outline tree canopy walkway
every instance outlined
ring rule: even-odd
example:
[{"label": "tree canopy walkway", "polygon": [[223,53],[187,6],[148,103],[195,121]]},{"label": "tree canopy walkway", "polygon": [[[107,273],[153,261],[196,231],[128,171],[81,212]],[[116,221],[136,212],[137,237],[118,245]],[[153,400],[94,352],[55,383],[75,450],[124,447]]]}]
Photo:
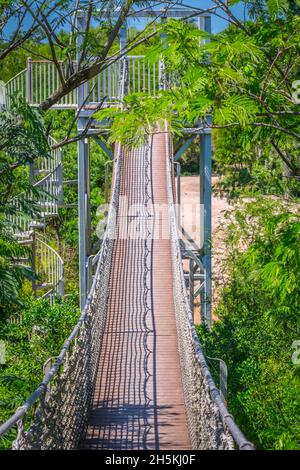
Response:
[{"label": "tree canopy walkway", "polygon": [[[167,129],[154,135],[139,150],[131,151],[117,147],[116,152],[111,206],[94,282],[83,314],[60,354],[39,388],[8,422],[1,426],[1,434],[17,422],[20,431],[13,447],[21,449],[69,449],[78,447],[116,449],[230,449],[236,446],[242,449],[251,449],[252,445],[245,438],[228,412],[214,383],[208,368],[195,330],[183,273],[180,246],[176,225],[169,137]],[[157,216],[154,204],[166,204],[170,236],[167,240],[153,237]],[[130,204],[138,204],[138,210],[144,209],[143,213],[132,214],[122,207],[122,196],[127,196]],[[26,430],[26,415],[36,401],[38,405],[32,425]],[[130,234],[123,234],[124,227],[133,230]]]},{"label": "tree canopy walkway", "polygon": [[[0,426],[0,437],[17,424],[18,433],[13,445],[16,449],[254,449],[234,422],[211,375],[195,329],[190,299],[182,264],[182,247],[178,230],[175,202],[175,186],[172,141],[166,122],[163,127],[145,138],[143,145],[134,150],[115,144],[113,178],[109,213],[100,251],[96,256],[97,268],[81,316],[58,356],[46,374],[42,383],[8,421]],[[125,88],[155,94],[163,78],[163,67],[146,67],[144,59],[139,56],[125,59],[115,68],[96,78],[89,103],[81,108],[84,113],[104,96],[122,103]],[[35,106],[56,88],[53,64],[41,63],[35,65],[31,63],[25,73],[28,81],[25,87],[22,73],[8,84],[8,90],[25,89],[28,102]],[[84,234],[88,205],[87,190],[79,180],[79,209],[80,237]],[[73,93],[61,107],[82,106],[82,89],[77,95]],[[46,177],[47,181],[55,179],[58,165]],[[210,179],[210,168],[203,166],[206,180]],[[82,169],[86,172],[85,153],[82,149]],[[85,250],[82,258],[85,271],[87,260]],[[84,177],[79,166],[79,179]],[[204,205],[210,201],[205,194]],[[206,255],[207,270],[210,255]]]}]

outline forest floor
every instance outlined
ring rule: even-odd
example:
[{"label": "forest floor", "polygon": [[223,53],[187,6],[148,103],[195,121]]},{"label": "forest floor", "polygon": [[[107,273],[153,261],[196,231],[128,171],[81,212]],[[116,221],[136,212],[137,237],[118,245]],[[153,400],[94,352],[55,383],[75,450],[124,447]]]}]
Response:
[{"label": "forest floor", "polygon": [[[212,292],[213,290],[212,306],[213,310],[216,305],[218,288],[224,283],[221,269],[221,265],[225,250],[226,220],[223,214],[231,208],[226,199],[213,193],[212,200]],[[189,234],[196,242],[199,246],[200,241],[199,230],[200,225],[199,208],[199,176],[181,176],[181,187],[182,225]],[[195,322],[199,322],[199,304],[197,299],[195,311]],[[213,177],[212,181],[213,186],[217,181],[218,177]],[[188,269],[187,260],[184,263],[184,270]]]}]

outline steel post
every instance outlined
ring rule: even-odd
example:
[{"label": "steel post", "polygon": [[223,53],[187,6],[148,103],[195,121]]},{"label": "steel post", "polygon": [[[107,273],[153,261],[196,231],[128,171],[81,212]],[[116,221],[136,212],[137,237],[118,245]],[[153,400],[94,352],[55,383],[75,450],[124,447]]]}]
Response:
[{"label": "steel post", "polygon": [[87,263],[90,247],[90,234],[91,230],[90,223],[90,196],[89,173],[89,148],[87,139],[83,139],[78,142],[78,210],[79,222],[78,220],[79,228],[79,265],[80,287],[80,304],[81,310],[84,306],[86,301],[88,285],[87,284]]},{"label": "steel post", "polygon": [[[36,255],[37,257],[36,248],[36,237],[35,230],[33,230],[32,233],[31,237],[32,243],[31,241],[32,251],[31,255],[32,263],[32,270],[36,276],[37,274],[37,270]],[[32,282],[32,287],[33,295],[36,299],[37,296],[37,282],[34,278]]]},{"label": "steel post", "polygon": [[209,33],[211,33],[211,16],[205,16],[204,19],[204,30]]},{"label": "steel post", "polygon": [[[159,60],[159,90],[165,90],[166,88],[167,83],[166,82],[166,70],[164,60]],[[164,48],[166,48],[167,42],[167,34],[165,33],[161,33],[160,37]],[[160,22],[165,23],[166,20],[163,16]]]},{"label": "steel post", "polygon": [[32,89],[33,91],[32,82],[32,59],[30,58],[27,59],[26,76],[26,100],[28,104],[32,103]]},{"label": "steel post", "polygon": [[[120,62],[120,66],[119,79],[120,81],[123,74],[123,68],[125,68],[125,74],[124,91],[124,95],[128,94],[129,86],[129,78],[128,61],[126,56],[126,54]],[[120,50],[121,52],[125,50],[127,46],[127,26],[126,21],[121,28],[120,31]]]},{"label": "steel post", "polygon": [[211,201],[211,133],[203,133],[201,136],[200,169],[200,245],[205,277],[205,285],[204,294],[201,298],[201,315],[209,329],[211,326]]},{"label": "steel post", "polygon": [[[89,163],[89,146],[87,138],[82,138],[78,143],[78,221],[79,243],[79,280],[80,302],[80,308],[83,309],[86,301],[88,290],[88,273],[87,264],[90,248],[90,234],[91,230],[90,209],[90,186]],[[86,97],[88,92],[88,84],[83,84],[78,87],[78,108],[80,108]],[[79,32],[85,31],[86,17],[83,15],[77,17],[77,27]],[[77,59],[79,63],[81,53],[81,45],[83,41],[83,34],[78,34],[77,41]],[[78,122],[78,131],[85,128],[87,122],[87,118],[79,115]]]},{"label": "steel post", "polygon": [[193,259],[190,258],[189,261],[189,296],[190,304],[193,316],[194,319],[194,263]]},{"label": "steel post", "polygon": [[60,161],[59,165],[57,169],[58,187],[58,201],[59,207],[63,207],[64,197],[63,178],[63,155],[62,148],[60,148],[58,149],[59,153],[59,161]]},{"label": "steel post", "polygon": [[177,187],[177,202],[176,200],[177,208],[177,218],[178,230],[181,230],[181,167],[180,163],[176,162],[174,162],[174,166],[176,167]]}]

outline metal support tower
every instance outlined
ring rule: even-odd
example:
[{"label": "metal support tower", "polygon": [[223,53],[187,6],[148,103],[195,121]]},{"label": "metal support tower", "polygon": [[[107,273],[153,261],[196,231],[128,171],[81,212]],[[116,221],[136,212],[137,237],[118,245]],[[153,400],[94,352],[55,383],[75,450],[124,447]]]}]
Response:
[{"label": "metal support tower", "polygon": [[[206,129],[201,135],[199,163],[200,177],[200,216],[201,220],[200,229],[200,246],[197,251],[192,254],[194,261],[189,263],[193,268],[193,272],[190,272],[188,278],[193,278],[190,284],[190,300],[201,292],[201,305],[202,319],[210,328],[211,324],[211,133],[210,129]],[[90,238],[91,234],[90,198],[89,151],[88,140],[84,138],[78,142],[78,191],[79,245],[79,266],[80,308],[84,308],[90,284],[89,274],[91,270],[90,263],[92,259]],[[161,11],[154,12],[144,11],[137,16],[141,17],[160,16],[163,22],[165,17],[173,17],[184,18],[192,14],[190,10],[181,9],[174,11],[166,11],[165,15],[161,15]],[[79,60],[80,50],[85,29],[85,18],[83,14],[77,18],[77,29],[83,33],[78,35],[77,43],[78,47],[77,60]],[[211,33],[211,17],[206,15],[200,15],[194,22],[200,28]],[[82,132],[85,127],[91,111],[83,107],[78,120],[78,133]],[[89,84],[85,83],[78,88],[78,96],[77,105],[79,110],[89,92]],[[120,32],[120,50],[125,50],[127,42],[127,27],[125,23]],[[194,139],[191,135],[174,156],[174,161],[178,160]],[[166,86],[164,68],[162,61],[159,65],[159,88],[163,90]],[[103,141],[95,135],[95,139],[108,156],[110,161],[113,159],[113,154]],[[203,280],[202,287],[198,288],[196,293],[192,292],[194,281],[199,279]],[[125,55],[119,67],[128,67],[127,59]],[[196,269],[200,269],[201,273],[196,273]],[[162,41],[166,39],[163,34]],[[125,85],[125,95],[127,90]]]},{"label": "metal support tower", "polygon": [[[211,129],[207,128],[201,132],[200,137],[199,169],[200,183],[200,245],[197,253],[194,253],[203,267],[204,273],[204,289],[197,289],[196,294],[194,292],[194,282],[197,277],[203,278],[194,269],[196,265],[190,257],[189,260],[189,272],[188,279],[190,299],[192,310],[194,307],[194,300],[197,294],[201,291],[201,318],[206,324],[209,329],[212,323],[211,314],[211,274],[212,270],[211,255],[211,248],[212,226],[211,217],[212,189],[211,185],[212,163],[212,142]],[[174,156],[174,161],[177,162],[184,152],[189,148],[196,135],[189,137],[176,152]],[[211,16],[205,16],[202,26],[206,32],[211,33]],[[207,122],[211,123],[211,116],[207,116]],[[194,23],[201,28],[201,21]]]},{"label": "metal support tower", "polygon": [[[212,225],[212,214],[211,210],[212,202],[212,187],[211,183],[212,169],[212,140],[211,129],[207,129],[202,134],[200,138],[200,162],[199,166],[200,174],[200,218],[201,232],[200,237],[201,241],[200,245],[201,253],[201,260],[204,268],[205,280],[205,284],[204,295],[201,296],[201,311],[202,319],[210,329],[212,323],[211,312],[211,282],[212,266],[211,259]],[[206,32],[211,33],[211,16],[205,16],[204,21],[204,28]],[[211,122],[211,116],[207,116],[207,120],[210,125]]]},{"label": "metal support tower", "polygon": [[[88,285],[87,272],[87,263],[90,250],[91,221],[90,212],[90,195],[89,146],[87,138],[82,138],[78,143],[78,223],[79,245],[79,282],[80,308],[83,309],[86,301]],[[80,47],[84,39],[84,34],[86,23],[86,19],[85,15],[78,15],[77,20],[77,26],[79,33],[77,39],[77,61],[80,61]],[[78,109],[80,109],[88,93],[89,84],[87,82],[78,87]],[[78,117],[78,133],[82,132],[86,125],[86,118],[81,111]]]},{"label": "metal support tower", "polygon": [[[79,282],[80,304],[81,311],[84,308],[86,301],[91,281],[91,264],[93,256],[91,254],[91,219],[90,196],[90,160],[88,139],[85,137],[78,141],[78,222],[79,244]],[[78,97],[77,102],[78,110],[83,107],[78,116],[78,134],[83,132],[86,127],[90,114],[85,111],[83,104],[89,93],[89,83],[87,82],[78,87]],[[80,14],[77,18],[77,27],[79,32],[77,40],[77,59],[79,62],[80,51],[86,24],[86,17]],[[126,49],[127,40],[127,28],[125,23],[120,32],[120,50]],[[111,160],[113,160],[113,154],[103,141],[95,135],[95,140]],[[126,66],[126,57],[124,57],[123,66]]]},{"label": "metal support tower", "polygon": [[202,320],[204,320],[209,329],[211,326],[211,233],[211,216],[211,172],[212,168],[211,149],[211,133],[203,133],[201,136],[200,146],[201,146],[199,170],[200,176],[200,254],[201,252],[200,258],[204,267],[205,279],[205,284],[204,295],[201,296],[201,310]]}]

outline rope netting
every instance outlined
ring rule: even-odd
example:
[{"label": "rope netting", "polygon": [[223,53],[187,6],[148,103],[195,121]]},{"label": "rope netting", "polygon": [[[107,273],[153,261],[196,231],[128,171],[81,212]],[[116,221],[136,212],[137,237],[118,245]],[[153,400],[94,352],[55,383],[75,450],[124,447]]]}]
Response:
[{"label": "rope netting", "polygon": [[167,127],[165,125],[167,170],[167,182],[170,228],[170,232],[172,251],[173,277],[173,288],[179,352],[180,357],[182,380],[190,435],[193,449],[206,449],[219,450],[236,448],[250,450],[254,448],[252,443],[248,442],[229,413],[214,382],[204,356],[195,327],[184,276],[174,202],[174,186],[172,178],[172,165],[170,143]]}]

